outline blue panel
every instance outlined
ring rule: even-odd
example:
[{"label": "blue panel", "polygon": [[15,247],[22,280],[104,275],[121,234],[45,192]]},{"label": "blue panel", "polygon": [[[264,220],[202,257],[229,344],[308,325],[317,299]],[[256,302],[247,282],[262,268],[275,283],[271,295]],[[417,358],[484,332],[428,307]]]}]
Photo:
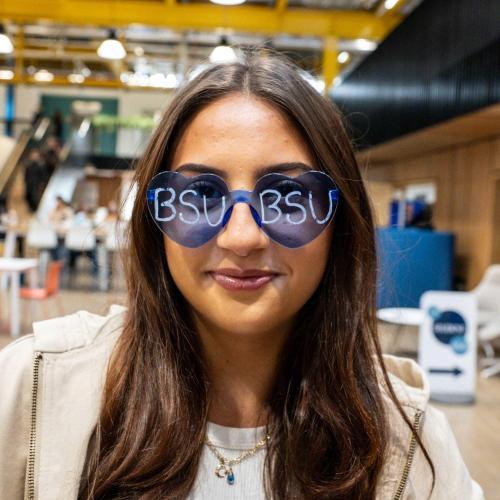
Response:
[{"label": "blue panel", "polygon": [[12,125],[15,118],[15,89],[14,85],[7,85],[6,90],[5,115],[5,134],[8,136],[13,137],[13,127]]},{"label": "blue panel", "polygon": [[377,244],[379,265],[378,274],[378,308],[385,307],[419,307],[420,296],[427,290],[452,290],[453,280],[454,234],[446,232],[439,232],[422,229],[408,229],[378,228],[377,233]]}]

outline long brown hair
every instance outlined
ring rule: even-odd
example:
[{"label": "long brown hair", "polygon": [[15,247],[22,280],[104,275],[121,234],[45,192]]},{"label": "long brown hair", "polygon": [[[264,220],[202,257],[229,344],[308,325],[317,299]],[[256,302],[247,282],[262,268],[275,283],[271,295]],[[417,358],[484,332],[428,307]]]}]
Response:
[{"label": "long brown hair", "polygon": [[338,184],[341,194],[327,267],[318,288],[298,314],[296,325],[281,354],[274,385],[269,398],[270,417],[267,425],[271,435],[266,456],[264,479],[268,496],[275,499],[309,498],[374,499],[376,486],[385,459],[389,433],[376,363],[380,366],[391,397],[410,428],[411,424],[392,391],[383,363],[376,330],[375,307],[376,258],[374,228],[370,205],[353,152],[339,113],[330,100],[321,96],[304,80],[295,67],[281,57],[250,54],[242,62],[211,66],[179,90],[172,100],[136,168],[137,197],[129,229],[129,243],[126,264],[129,306],[125,324],[110,360],[99,419],[92,438],[86,471],[82,476],[79,499],[115,498],[168,499],[186,498],[194,483],[204,443],[210,395],[206,366],[187,303],[174,282],[167,266],[162,236],[149,215],[145,204],[148,181],[158,172],[169,168],[169,160],[183,131],[198,111],[216,100],[232,93],[243,93],[265,101],[287,115],[309,146],[316,167],[330,174]]}]

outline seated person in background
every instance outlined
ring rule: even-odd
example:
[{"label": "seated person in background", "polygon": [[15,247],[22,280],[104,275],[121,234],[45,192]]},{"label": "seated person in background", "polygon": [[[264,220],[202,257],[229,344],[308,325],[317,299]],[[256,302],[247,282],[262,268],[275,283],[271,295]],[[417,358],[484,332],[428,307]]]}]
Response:
[{"label": "seated person in background", "polygon": [[73,211],[70,205],[69,205],[60,195],[56,197],[56,204],[54,208],[49,215],[49,221],[53,223],[58,225],[65,222],[69,220],[73,217]]},{"label": "seated person in background", "polygon": [[105,221],[108,222],[114,223],[115,222],[119,219],[118,214],[118,206],[116,200],[112,200],[108,203],[107,207],[108,211]]},{"label": "seated person in background", "polygon": [[52,250],[52,258],[55,260],[59,260],[63,259],[65,246],[64,245],[64,237],[63,233],[68,229],[72,222],[73,216],[73,211],[70,205],[59,195],[56,198],[56,204],[52,211],[50,212],[48,217],[49,221],[55,228],[58,233],[58,242],[57,247]]},{"label": "seated person in background", "polygon": [[[8,209],[8,200],[6,195],[0,195],[0,226],[4,227],[7,226],[15,226],[18,222],[18,217],[17,213],[15,209]],[[0,235],[3,234],[0,229]]]}]

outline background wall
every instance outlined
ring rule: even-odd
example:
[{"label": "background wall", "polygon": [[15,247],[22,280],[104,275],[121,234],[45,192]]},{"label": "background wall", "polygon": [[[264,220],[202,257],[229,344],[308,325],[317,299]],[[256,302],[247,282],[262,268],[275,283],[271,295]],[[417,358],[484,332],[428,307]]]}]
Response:
[{"label": "background wall", "polygon": [[409,183],[422,182],[435,182],[437,187],[437,201],[435,206],[434,221],[437,230],[448,230],[456,233],[456,272],[464,281],[466,290],[476,286],[488,265],[500,261],[500,136],[462,145],[456,146],[417,156],[372,165],[366,171],[366,178],[371,192],[379,224],[387,220],[388,202],[392,189],[403,188]]}]

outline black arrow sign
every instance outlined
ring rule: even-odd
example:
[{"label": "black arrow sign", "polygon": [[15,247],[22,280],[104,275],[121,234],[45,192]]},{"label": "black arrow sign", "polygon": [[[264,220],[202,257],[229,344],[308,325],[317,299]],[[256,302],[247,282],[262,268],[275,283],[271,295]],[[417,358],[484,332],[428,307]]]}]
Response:
[{"label": "black arrow sign", "polygon": [[439,374],[452,374],[456,376],[460,375],[464,372],[460,368],[456,367],[451,369],[446,369],[430,368],[429,371],[430,373]]}]

